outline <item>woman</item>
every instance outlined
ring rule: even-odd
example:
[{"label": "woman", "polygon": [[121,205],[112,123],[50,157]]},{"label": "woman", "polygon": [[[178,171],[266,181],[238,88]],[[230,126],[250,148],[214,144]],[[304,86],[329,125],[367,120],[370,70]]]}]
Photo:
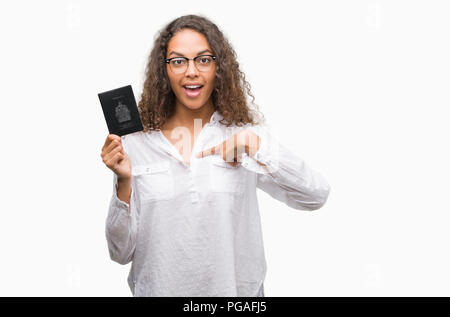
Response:
[{"label": "woman", "polygon": [[246,97],[251,96],[250,87],[236,60],[236,54],[217,26],[203,16],[187,15],[174,20],[161,31],[150,54],[139,108],[144,130],[120,137],[112,134],[108,135],[101,153],[104,164],[114,172],[113,191],[106,223],[106,236],[111,259],[121,264],[132,262],[128,283],[134,296],[264,296],[263,285],[266,267],[256,189],[259,188],[296,210],[318,210],[327,200],[330,187],[322,176],[308,167],[303,160],[284,147],[255,119],[259,112],[249,109]]}]

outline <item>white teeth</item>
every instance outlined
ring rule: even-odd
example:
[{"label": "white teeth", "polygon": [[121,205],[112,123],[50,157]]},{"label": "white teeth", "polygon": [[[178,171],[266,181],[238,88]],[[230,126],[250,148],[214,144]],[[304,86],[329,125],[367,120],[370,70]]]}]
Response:
[{"label": "white teeth", "polygon": [[201,87],[201,85],[189,85],[184,87],[189,88],[191,88],[192,89]]}]

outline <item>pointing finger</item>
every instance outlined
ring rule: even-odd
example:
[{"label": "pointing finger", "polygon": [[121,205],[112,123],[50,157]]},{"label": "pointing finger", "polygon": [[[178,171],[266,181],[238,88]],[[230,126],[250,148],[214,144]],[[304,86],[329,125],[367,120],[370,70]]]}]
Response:
[{"label": "pointing finger", "polygon": [[222,152],[223,143],[208,149],[200,152],[196,154],[197,159],[198,158],[203,157],[210,155],[221,154]]}]

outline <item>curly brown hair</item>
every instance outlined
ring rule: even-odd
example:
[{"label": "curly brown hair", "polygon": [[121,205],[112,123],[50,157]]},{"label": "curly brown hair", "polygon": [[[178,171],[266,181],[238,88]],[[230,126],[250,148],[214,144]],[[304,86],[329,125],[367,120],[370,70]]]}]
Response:
[{"label": "curly brown hair", "polygon": [[[215,84],[212,94],[214,109],[219,111],[223,118],[220,122],[225,125],[257,124],[264,121],[264,117],[254,102],[255,98],[251,92],[251,87],[245,78],[245,74],[240,70],[235,51],[216,25],[207,18],[199,15],[185,15],[174,20],[165,26],[157,35],[146,66],[144,86],[138,106],[141,118],[145,131],[152,130],[160,130],[168,118],[174,114],[176,97],[171,87],[164,61],[166,55],[169,40],[179,31],[183,29],[189,29],[199,32],[205,36],[213,51],[217,57],[216,62]],[[252,109],[248,108],[247,95],[252,97]]]}]

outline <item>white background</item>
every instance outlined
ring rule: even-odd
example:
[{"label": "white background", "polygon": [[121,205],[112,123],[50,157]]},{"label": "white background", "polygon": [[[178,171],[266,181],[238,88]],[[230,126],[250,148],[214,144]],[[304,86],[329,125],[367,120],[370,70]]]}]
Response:
[{"label": "white background", "polygon": [[314,169],[323,174],[332,187],[328,201],[322,209],[313,212],[294,210],[259,191],[259,197],[268,270],[265,285],[266,296],[374,296],[450,295],[449,216],[449,137],[450,32],[449,5],[448,1],[200,1],[1,1],[0,8],[1,55],[0,63],[1,141],[0,296],[132,296],[126,281],[130,265],[122,266],[109,259],[104,230],[107,209],[112,192],[112,172],[103,165],[100,154],[107,130],[97,93],[131,83],[138,99],[142,89],[145,64],[157,31],[173,19],[184,14],[203,14],[217,24],[231,42],[259,104],[275,134]]}]

